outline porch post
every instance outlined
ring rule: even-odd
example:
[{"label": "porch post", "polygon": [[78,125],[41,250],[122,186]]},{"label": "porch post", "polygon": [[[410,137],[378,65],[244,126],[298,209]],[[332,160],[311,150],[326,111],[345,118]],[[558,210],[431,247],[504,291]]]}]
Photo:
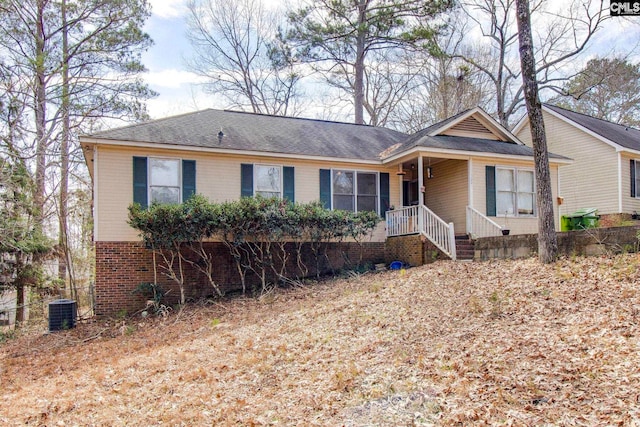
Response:
[{"label": "porch post", "polygon": [[424,217],[422,207],[424,204],[424,194],[423,190],[424,186],[423,165],[423,158],[420,152],[418,159],[418,212],[418,229],[421,233],[425,229],[424,224]]},{"label": "porch post", "polygon": [[425,205],[424,204],[424,192],[422,191],[424,186],[423,162],[423,158],[421,154],[420,154],[418,158],[418,196],[419,206]]},{"label": "porch post", "polygon": [[404,199],[403,178],[403,166],[402,161],[398,166],[398,172],[397,176],[398,180],[397,184],[399,185],[399,207],[404,207],[404,202],[403,204]]},{"label": "porch post", "polygon": [[466,210],[466,234],[471,235],[472,232],[476,232],[472,228],[471,217],[471,213],[469,208],[475,208],[473,194],[474,190],[473,183],[473,162],[472,158],[468,158],[467,162],[468,162],[467,174],[468,176],[468,207]]}]

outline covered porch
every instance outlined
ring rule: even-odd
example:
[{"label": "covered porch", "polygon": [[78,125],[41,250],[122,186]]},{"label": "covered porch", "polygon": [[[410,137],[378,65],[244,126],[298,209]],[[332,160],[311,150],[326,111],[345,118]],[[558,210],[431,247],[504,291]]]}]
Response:
[{"label": "covered porch", "polygon": [[391,209],[385,213],[386,225],[386,236],[391,237],[418,234],[423,236],[451,259],[456,260],[456,236],[467,236],[473,240],[480,237],[501,236],[503,227],[473,207],[474,160],[469,157],[445,155],[445,154],[417,152],[414,156],[401,159],[397,162],[396,183],[400,191],[402,206]]},{"label": "covered porch", "polygon": [[[446,119],[412,135],[407,141],[385,153],[383,163],[396,171],[399,196],[396,200],[399,207],[386,211],[386,237],[403,236],[414,234],[423,236],[449,257],[456,260],[456,237],[465,236],[470,239],[499,236],[508,228],[511,234],[537,234],[538,226],[535,198],[534,160],[533,151],[481,109],[475,108]],[[571,160],[550,153],[550,169],[552,185],[552,199],[556,200],[558,188],[557,168]]]}]

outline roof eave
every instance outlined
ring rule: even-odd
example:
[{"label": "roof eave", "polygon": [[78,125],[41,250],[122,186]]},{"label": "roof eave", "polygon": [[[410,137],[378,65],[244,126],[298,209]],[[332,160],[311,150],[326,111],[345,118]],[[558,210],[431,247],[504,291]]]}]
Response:
[{"label": "roof eave", "polygon": [[[465,150],[457,150],[416,146],[412,148],[390,156],[382,160],[382,164],[389,164],[408,156],[415,154],[425,153],[442,155],[451,158],[467,159],[470,158],[498,158],[516,160],[522,160],[524,159],[534,161],[534,155],[519,155],[498,153],[486,152],[481,152]],[[567,164],[572,164],[574,160],[567,158],[549,158],[549,163],[562,165]]]},{"label": "roof eave", "polygon": [[369,159],[343,158],[315,155],[305,155],[293,153],[285,153],[269,151],[247,150],[237,150],[224,148],[189,146],[174,144],[162,144],[146,142],[137,142],[109,139],[103,139],[87,136],[82,136],[79,138],[81,146],[93,146],[97,145],[129,148],[134,147],[138,148],[167,150],[176,151],[187,151],[205,153],[212,153],[253,157],[275,157],[291,159],[301,159],[315,161],[330,161],[344,163],[350,163],[374,165],[381,165],[382,161],[378,159]]}]

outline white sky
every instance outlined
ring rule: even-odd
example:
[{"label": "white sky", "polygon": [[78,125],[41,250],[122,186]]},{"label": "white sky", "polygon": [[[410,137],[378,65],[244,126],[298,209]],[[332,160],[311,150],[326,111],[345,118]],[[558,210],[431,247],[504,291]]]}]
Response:
[{"label": "white sky", "polygon": [[[150,0],[152,7],[152,15],[145,25],[145,30],[155,42],[154,46],[143,55],[142,61],[148,69],[145,79],[160,95],[154,99],[147,102],[151,118],[158,118],[206,108],[225,108],[224,104],[213,96],[202,93],[197,84],[199,78],[186,70],[183,59],[189,56],[190,46],[185,36],[186,30],[186,0]],[[605,29],[598,32],[589,48],[590,52],[602,54],[625,54],[634,48],[640,51],[640,16],[625,18],[612,18]],[[265,0],[268,6],[275,6],[283,4],[285,0]],[[639,56],[635,54],[634,60],[638,60]]]}]

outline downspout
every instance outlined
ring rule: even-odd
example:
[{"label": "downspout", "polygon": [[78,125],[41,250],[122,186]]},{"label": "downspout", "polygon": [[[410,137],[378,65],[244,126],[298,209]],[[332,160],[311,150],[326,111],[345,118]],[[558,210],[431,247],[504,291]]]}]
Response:
[{"label": "downspout", "polygon": [[[561,172],[562,168],[559,164],[557,167],[557,196],[562,197],[561,182],[562,184],[561,176]],[[562,212],[564,209],[558,201],[558,198],[556,202],[558,207],[557,212],[557,213],[558,219],[557,217],[558,230],[561,230],[562,226]]]},{"label": "downspout", "polygon": [[92,240],[95,244],[98,234],[98,201],[97,197],[98,193],[98,149],[97,145],[94,145],[93,150],[93,193],[92,197],[93,203],[93,207],[92,211],[93,217],[93,236]]}]

